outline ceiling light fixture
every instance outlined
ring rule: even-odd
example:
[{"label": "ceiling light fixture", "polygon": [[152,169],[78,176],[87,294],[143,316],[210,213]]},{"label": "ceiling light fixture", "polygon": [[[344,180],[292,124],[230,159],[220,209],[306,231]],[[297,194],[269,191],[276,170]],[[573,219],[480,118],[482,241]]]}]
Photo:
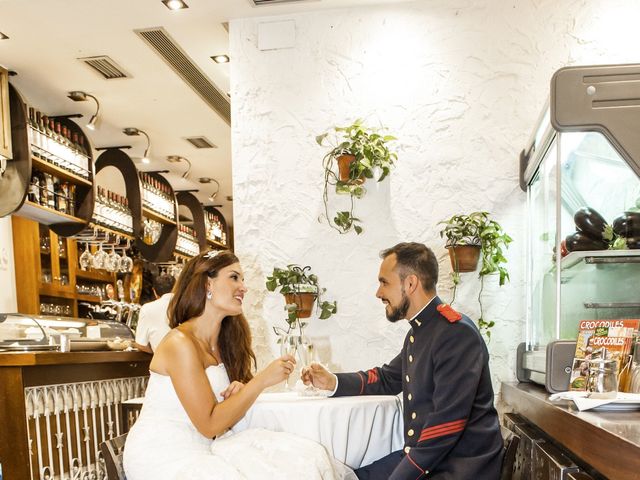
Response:
[{"label": "ceiling light fixture", "polygon": [[189,8],[187,4],[184,1],[180,0],[162,0],[162,2],[168,9],[173,10],[177,10]]},{"label": "ceiling light fixture", "polygon": [[68,97],[72,100],[77,102],[82,101],[86,101],[88,97],[92,99],[96,102],[96,110],[90,119],[86,127],[91,130],[95,130],[96,128],[100,106],[98,99],[94,96],[85,92],[81,91],[72,91],[68,93]]},{"label": "ceiling light fixture", "polygon": [[141,159],[142,163],[149,164],[151,161],[149,156],[151,145],[150,139],[148,135],[145,131],[133,127],[123,128],[123,134],[130,136],[137,136],[141,134],[145,136],[147,140],[147,146]]},{"label": "ceiling light fixture", "polygon": [[188,169],[180,176],[184,179],[188,179],[192,165],[190,161],[187,158],[176,155],[169,155],[171,156],[167,156],[167,162],[171,163],[175,163],[186,162],[188,165]]},{"label": "ceiling light fixture", "polygon": [[218,194],[220,189],[220,184],[217,180],[213,179],[211,179],[216,185],[216,190],[209,195],[208,200],[212,202],[214,201]]},{"label": "ceiling light fixture", "polygon": [[0,40],[5,40],[10,38],[5,34],[1,32],[0,33]]},{"label": "ceiling light fixture", "polygon": [[211,57],[211,58],[214,62],[219,64],[222,63],[228,63],[230,62],[230,58],[228,55],[224,54],[220,55],[216,55]]}]

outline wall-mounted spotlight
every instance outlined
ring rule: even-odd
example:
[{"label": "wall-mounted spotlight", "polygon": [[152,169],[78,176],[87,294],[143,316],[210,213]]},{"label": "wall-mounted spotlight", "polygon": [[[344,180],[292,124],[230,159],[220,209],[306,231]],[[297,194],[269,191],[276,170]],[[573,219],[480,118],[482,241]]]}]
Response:
[{"label": "wall-mounted spotlight", "polygon": [[145,131],[133,127],[123,128],[123,134],[130,136],[137,136],[141,134],[145,136],[147,141],[147,146],[144,152],[142,159],[141,158],[142,163],[149,164],[151,161],[149,157],[151,145],[150,139],[148,135]]},{"label": "wall-mounted spotlight", "polygon": [[220,184],[216,179],[209,177],[201,177],[197,180],[203,184],[214,183],[216,184],[216,188],[214,192],[209,195],[208,200],[212,202],[214,201],[218,194],[220,189]]},{"label": "wall-mounted spotlight", "polygon": [[90,119],[86,127],[91,130],[95,130],[99,112],[100,106],[98,99],[94,96],[85,92],[81,91],[72,91],[68,93],[68,98],[76,102],[81,101],[85,101],[89,98],[93,99],[96,103],[96,110]]},{"label": "wall-mounted spotlight", "polygon": [[223,54],[221,55],[216,55],[211,57],[212,60],[216,63],[229,63],[230,61],[230,57],[227,55]]},{"label": "wall-mounted spotlight", "polygon": [[176,155],[171,155],[167,157],[167,161],[171,163],[177,163],[184,162],[188,164],[186,171],[180,176],[184,179],[188,179],[190,174],[190,172],[192,165],[190,161],[187,158]]},{"label": "wall-mounted spotlight", "polygon": [[162,0],[162,2],[168,9],[173,10],[177,10],[189,8],[187,4],[184,1],[180,0]]}]

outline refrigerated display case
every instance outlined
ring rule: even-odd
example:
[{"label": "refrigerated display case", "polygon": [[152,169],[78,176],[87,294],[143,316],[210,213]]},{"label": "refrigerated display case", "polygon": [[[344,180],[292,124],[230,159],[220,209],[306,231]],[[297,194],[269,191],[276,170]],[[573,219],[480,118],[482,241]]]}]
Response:
[{"label": "refrigerated display case", "polygon": [[545,108],[527,148],[521,153],[520,184],[527,193],[528,225],[526,340],[519,350],[518,379],[545,384],[550,392],[563,389],[564,376],[569,379],[566,362],[575,346],[565,341],[559,361],[553,364],[553,347],[563,340],[576,340],[580,320],[621,319],[640,318],[640,248],[640,242],[620,240],[596,242],[596,249],[587,242],[572,242],[572,235],[577,231],[574,216],[586,207],[596,211],[610,224],[624,212],[640,212],[640,135],[636,134],[640,120],[640,65],[619,65],[615,66],[572,67],[559,70],[552,79],[549,105]]}]

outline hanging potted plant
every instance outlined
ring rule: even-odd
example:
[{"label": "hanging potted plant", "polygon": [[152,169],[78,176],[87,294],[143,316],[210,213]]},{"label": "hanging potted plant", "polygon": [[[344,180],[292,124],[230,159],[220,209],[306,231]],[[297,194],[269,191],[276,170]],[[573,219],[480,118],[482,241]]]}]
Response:
[{"label": "hanging potted plant", "polygon": [[[362,233],[361,220],[354,216],[354,199],[362,197],[366,191],[363,185],[366,179],[375,179],[379,182],[386,178],[397,159],[397,154],[389,150],[387,143],[396,140],[395,136],[379,134],[380,130],[367,127],[362,124],[362,120],[358,119],[351,125],[344,127],[334,127],[334,137],[329,140],[329,132],[323,134],[316,137],[317,145],[332,147],[323,157],[324,179],[323,199],[325,210],[325,215],[330,226],[342,234],[348,232],[352,229],[358,234]],[[350,210],[336,212],[334,218],[329,214],[328,201],[329,186],[335,186],[336,193],[350,195]]]},{"label": "hanging potted plant", "polygon": [[271,275],[266,278],[266,288],[272,292],[278,290],[285,298],[285,309],[287,313],[288,333],[297,327],[302,335],[302,329],[305,325],[300,319],[310,317],[316,300],[320,319],[326,319],[337,312],[337,302],[329,302],[321,298],[326,290],[319,287],[317,276],[311,272],[311,266],[302,267],[295,264],[290,264],[284,269],[275,267]]},{"label": "hanging potted plant", "polygon": [[452,269],[453,287],[453,297],[451,303],[455,301],[456,288],[460,281],[460,273],[476,271],[480,257],[483,261],[479,274],[481,286],[478,296],[478,300],[480,307],[480,316],[478,323],[480,331],[485,333],[489,339],[491,335],[490,329],[495,325],[494,321],[487,322],[483,317],[482,293],[484,284],[484,276],[492,274],[499,274],[499,286],[504,285],[509,279],[509,274],[505,266],[507,262],[502,251],[513,241],[511,237],[505,233],[499,223],[491,219],[489,213],[481,211],[471,213],[467,215],[455,215],[448,219],[438,223],[445,226],[440,232],[440,237],[446,237],[446,247],[449,253]]}]

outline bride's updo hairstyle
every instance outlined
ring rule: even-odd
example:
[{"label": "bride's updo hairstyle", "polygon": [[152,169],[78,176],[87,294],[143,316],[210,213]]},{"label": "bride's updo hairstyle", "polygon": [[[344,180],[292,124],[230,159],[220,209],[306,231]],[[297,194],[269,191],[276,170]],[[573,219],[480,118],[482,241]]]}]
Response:
[{"label": "bride's updo hairstyle", "polygon": [[[192,318],[202,315],[205,309],[208,278],[215,278],[220,270],[240,261],[231,251],[226,251],[202,253],[193,258],[186,264],[173,289],[174,294],[168,307],[169,325],[174,328]],[[228,316],[223,319],[218,341],[221,357],[231,381],[237,380],[245,383],[253,378],[251,371],[251,363],[256,364],[256,358],[251,346],[251,332],[246,318],[242,315]]]}]

